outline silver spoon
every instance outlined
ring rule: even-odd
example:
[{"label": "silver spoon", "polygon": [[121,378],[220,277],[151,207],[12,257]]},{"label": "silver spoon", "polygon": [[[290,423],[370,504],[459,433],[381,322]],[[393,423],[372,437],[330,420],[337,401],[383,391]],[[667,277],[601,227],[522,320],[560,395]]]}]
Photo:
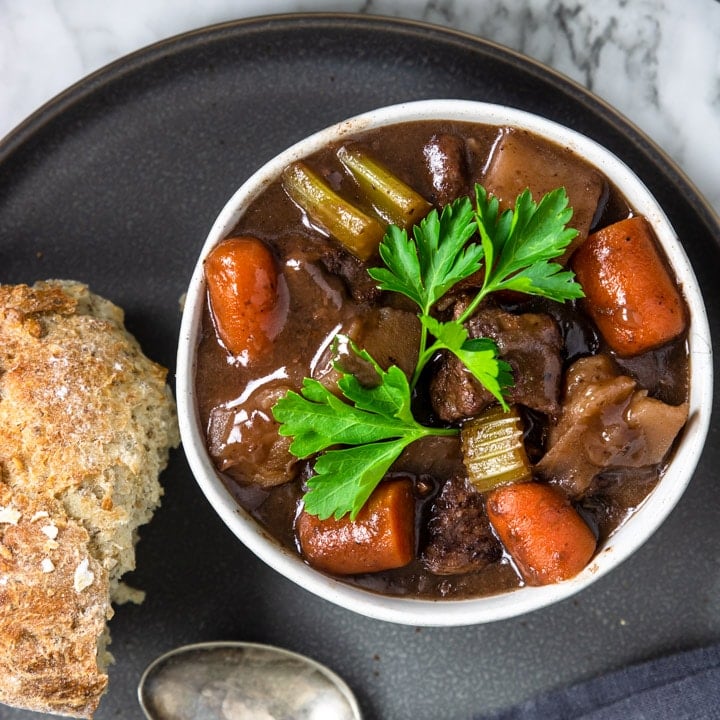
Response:
[{"label": "silver spoon", "polygon": [[159,657],[145,671],[139,683],[138,699],[148,720],[296,720],[361,720],[360,709],[352,691],[340,677],[321,664],[307,657],[277,647],[245,642],[210,642],[180,647]]}]

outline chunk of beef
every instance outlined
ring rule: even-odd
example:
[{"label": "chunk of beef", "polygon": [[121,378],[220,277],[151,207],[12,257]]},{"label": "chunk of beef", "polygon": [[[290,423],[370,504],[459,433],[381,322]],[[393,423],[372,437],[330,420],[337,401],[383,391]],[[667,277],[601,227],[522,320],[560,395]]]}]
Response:
[{"label": "chunk of beef", "polygon": [[376,281],[371,278],[367,271],[367,265],[350,253],[346,251],[336,243],[328,244],[326,253],[321,257],[322,263],[329,272],[342,278],[352,298],[358,302],[373,302],[380,296],[381,292],[377,286]]},{"label": "chunk of beef", "polygon": [[[487,337],[496,341],[501,357],[511,365],[515,383],[508,393],[509,400],[546,414],[555,415],[559,409],[559,396],[562,365],[561,355],[562,339],[556,323],[549,315],[532,313],[515,315],[491,306],[484,306],[466,322],[470,338]],[[445,353],[430,386],[431,400],[434,411],[443,421],[452,422],[477,415],[496,400],[472,375],[454,355]]]},{"label": "chunk of beef", "polygon": [[434,134],[423,149],[423,153],[434,193],[433,202],[438,205],[446,205],[458,197],[468,192],[468,173],[465,143],[461,137],[450,134]]},{"label": "chunk of beef", "polygon": [[563,260],[567,259],[571,253],[588,235],[607,191],[606,183],[601,174],[589,167],[569,150],[543,143],[525,131],[508,129],[503,131],[493,149],[482,181],[488,192],[498,197],[501,209],[514,206],[517,196],[529,187],[536,202],[546,193],[561,186],[565,187],[573,213],[570,226],[578,230],[578,236],[565,253]]},{"label": "chunk of beef", "polygon": [[[395,364],[410,378],[417,363],[418,351],[420,340],[420,322],[415,313],[395,308],[381,307],[370,309],[353,317],[336,331],[348,336],[357,346],[367,351],[384,370]],[[339,361],[343,369],[356,375],[363,384],[370,386],[376,385],[379,379],[372,366],[351,353],[346,344],[329,344],[311,368],[313,378],[317,379],[332,391],[340,377],[333,364]]]},{"label": "chunk of beef", "polygon": [[401,454],[392,467],[393,472],[407,473],[416,476],[428,475],[437,478],[446,478],[455,475],[464,475],[466,472],[462,457],[461,442],[459,435],[452,436],[430,436],[422,438],[410,444]]},{"label": "chunk of beef", "polygon": [[596,475],[604,470],[625,467],[641,468],[661,464],[677,435],[687,420],[688,404],[673,406],[647,396],[646,390],[639,390],[633,378],[619,374],[608,355],[600,355],[577,360],[566,373],[566,388],[559,422],[550,430],[547,452],[535,468],[538,475],[561,486],[574,497],[579,497],[586,493]]},{"label": "chunk of beef", "polygon": [[241,405],[234,406],[230,403],[214,408],[210,415],[207,434],[209,452],[219,470],[227,473],[240,484],[246,485],[251,484],[266,488],[282,484],[293,479],[296,473],[298,460],[288,451],[292,438],[277,435],[279,425],[273,418],[271,408],[288,390],[287,386],[269,384],[252,393]]},{"label": "chunk of beef", "polygon": [[429,571],[437,575],[453,575],[481,570],[489,564],[498,561],[502,554],[502,548],[491,530],[485,509],[483,496],[473,489],[468,487],[464,478],[460,476],[455,476],[446,482],[432,505],[428,526],[428,541],[422,553],[422,560]]}]

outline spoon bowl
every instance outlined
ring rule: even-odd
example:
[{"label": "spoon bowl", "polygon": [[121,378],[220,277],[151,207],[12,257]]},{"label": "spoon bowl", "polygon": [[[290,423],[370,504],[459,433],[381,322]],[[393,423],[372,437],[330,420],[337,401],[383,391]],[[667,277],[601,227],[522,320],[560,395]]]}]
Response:
[{"label": "spoon bowl", "polygon": [[336,674],[321,664],[305,656],[278,647],[246,642],[210,642],[179,647],[161,656],[148,666],[139,682],[138,697],[140,705],[149,720],[232,720],[249,717],[265,720],[334,718],[338,720],[362,720],[358,703],[348,685]]}]

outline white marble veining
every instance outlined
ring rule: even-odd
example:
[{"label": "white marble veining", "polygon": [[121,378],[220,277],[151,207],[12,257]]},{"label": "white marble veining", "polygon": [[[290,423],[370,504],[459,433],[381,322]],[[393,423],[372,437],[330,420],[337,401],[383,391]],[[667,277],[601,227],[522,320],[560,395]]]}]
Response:
[{"label": "white marble veining", "polygon": [[219,22],[257,15],[298,11],[349,11],[419,19],[472,33],[524,53],[574,79],[614,106],[668,153],[720,214],[720,175],[717,170],[720,153],[720,2],[716,0],[605,0],[601,3],[584,0],[345,0],[110,0],[0,0],[0,138],[51,97],[91,72],[125,54],[181,32]]}]

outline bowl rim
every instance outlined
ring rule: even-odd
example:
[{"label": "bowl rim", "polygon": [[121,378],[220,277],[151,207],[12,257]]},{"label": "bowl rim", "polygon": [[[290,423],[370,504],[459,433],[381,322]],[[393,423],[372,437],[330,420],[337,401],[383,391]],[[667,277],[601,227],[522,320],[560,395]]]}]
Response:
[{"label": "bowl rim", "polygon": [[[374,619],[419,626],[462,626],[512,618],[566,599],[595,582],[638,550],[652,536],[676,505],[691,480],[709,430],[713,388],[712,343],[707,315],[700,288],[684,248],[663,210],[640,178],[620,158],[594,140],[559,123],[516,108],[472,100],[435,99],[401,103],[372,110],[331,125],[291,145],[252,173],[228,200],[211,227],[196,262],[186,294],[178,342],[176,385],[179,423],[183,447],[193,475],[213,508],[241,542],[264,562],[301,587],[337,605]],[[205,294],[203,262],[210,250],[233,229],[246,207],[292,162],[308,155],[329,143],[370,129],[417,120],[452,120],[526,129],[571,150],[601,171],[651,224],[683,290],[691,320],[687,343],[690,357],[689,419],[671,462],[659,483],[630,517],[608,539],[585,569],[567,581],[541,587],[526,586],[494,595],[465,599],[422,599],[383,595],[347,584],[311,568],[300,557],[274,540],[235,500],[223,484],[207,452],[198,417],[196,392],[194,385],[197,342]]]}]

